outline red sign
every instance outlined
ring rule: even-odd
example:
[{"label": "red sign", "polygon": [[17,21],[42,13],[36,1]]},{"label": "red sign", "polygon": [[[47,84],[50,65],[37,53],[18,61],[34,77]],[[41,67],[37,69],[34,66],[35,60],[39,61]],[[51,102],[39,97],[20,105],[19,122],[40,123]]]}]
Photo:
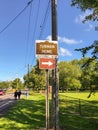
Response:
[{"label": "red sign", "polygon": [[55,59],[51,58],[40,58],[39,61],[39,68],[42,69],[55,69]]}]

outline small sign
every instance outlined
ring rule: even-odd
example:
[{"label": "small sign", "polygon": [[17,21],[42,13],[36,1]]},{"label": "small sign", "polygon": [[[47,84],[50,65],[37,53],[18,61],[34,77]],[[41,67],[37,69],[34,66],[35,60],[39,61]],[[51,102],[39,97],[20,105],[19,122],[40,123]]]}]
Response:
[{"label": "small sign", "polygon": [[55,59],[51,58],[40,58],[39,61],[39,68],[42,69],[55,69]]},{"label": "small sign", "polygon": [[39,55],[58,55],[58,46],[57,41],[49,41],[37,40],[36,43],[36,54]]}]

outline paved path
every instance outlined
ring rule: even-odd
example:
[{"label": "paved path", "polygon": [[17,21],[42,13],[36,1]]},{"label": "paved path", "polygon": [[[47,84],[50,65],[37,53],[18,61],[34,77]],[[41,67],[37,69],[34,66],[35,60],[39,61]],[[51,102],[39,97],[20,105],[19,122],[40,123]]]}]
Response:
[{"label": "paved path", "polygon": [[5,115],[7,111],[17,102],[14,98],[13,94],[5,94],[7,95],[0,96],[0,117],[4,115],[4,113]]}]

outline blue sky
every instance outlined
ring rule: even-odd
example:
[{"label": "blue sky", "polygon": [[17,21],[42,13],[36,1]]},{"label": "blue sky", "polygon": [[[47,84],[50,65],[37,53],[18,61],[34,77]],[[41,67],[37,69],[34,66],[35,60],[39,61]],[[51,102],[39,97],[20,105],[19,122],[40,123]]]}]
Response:
[{"label": "blue sky", "polygon": [[[46,39],[50,40],[51,38],[51,3],[47,0],[33,0],[31,4],[23,11],[21,15],[16,18],[3,32],[2,30],[24,9],[24,8],[30,0],[0,0],[0,81],[7,80],[12,80],[18,77],[22,79],[25,73],[26,74],[28,70],[27,65],[28,67],[28,63],[32,68],[35,64],[36,62],[36,56],[35,51],[36,45],[35,41],[38,40],[46,40]],[[90,13],[90,11],[82,12],[78,9],[75,7],[71,7],[70,4],[71,0],[57,0],[57,10],[58,42],[58,50],[59,54],[58,57],[58,61],[67,61],[75,59],[81,59],[82,56],[80,52],[73,51],[75,50],[73,49],[84,47],[89,45],[93,43],[94,40],[97,40],[98,34],[97,30],[96,32],[94,27],[98,25],[96,24],[98,23],[90,21],[83,24],[82,21],[86,15]]]}]

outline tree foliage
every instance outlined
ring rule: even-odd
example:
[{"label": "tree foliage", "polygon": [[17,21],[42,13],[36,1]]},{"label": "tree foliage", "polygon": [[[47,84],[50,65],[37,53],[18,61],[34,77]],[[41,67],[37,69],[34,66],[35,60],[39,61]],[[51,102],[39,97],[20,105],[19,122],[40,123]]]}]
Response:
[{"label": "tree foliage", "polygon": [[98,74],[96,70],[94,69],[97,67],[98,67],[96,64],[97,62],[96,60],[92,60],[94,61],[88,64],[90,65],[86,66],[82,66],[85,65],[83,64],[87,62],[89,58],[85,58],[87,57],[83,58],[80,60],[75,60],[67,62],[65,61],[59,63],[59,84],[60,90],[64,91],[67,90],[67,91],[70,90],[91,90],[89,89],[93,88],[92,91],[93,93],[93,90],[98,89]]},{"label": "tree foliage", "polygon": [[[83,21],[84,22],[88,21],[89,20],[98,21],[98,0],[72,0],[71,5],[74,6],[75,6],[83,11],[90,10],[91,10],[91,13],[86,16],[85,17]],[[85,56],[89,50],[93,50],[91,54],[92,55],[87,62],[87,64],[88,64],[94,60],[95,59],[97,59],[98,61],[98,40],[95,39],[95,40],[90,46],[78,49],[74,49],[77,51],[81,51],[83,56]]]},{"label": "tree foliage", "polygon": [[79,79],[81,75],[81,71],[79,66],[78,65],[76,61],[72,61],[74,62],[60,62],[59,65],[59,75],[60,79],[59,77],[60,89],[62,90],[77,89],[81,87],[81,85]]},{"label": "tree foliage", "polygon": [[[79,60],[75,59],[71,61],[62,61],[58,63],[59,71],[59,88],[61,91],[76,90],[91,90],[91,92],[90,94],[96,90],[97,88],[98,90],[98,71],[95,70],[98,69],[98,63],[96,59],[95,59],[87,65],[84,66],[84,65],[88,60],[89,58],[86,57]],[[46,79],[45,70],[39,70],[38,63],[30,70],[29,74],[24,75],[24,85],[23,85],[22,81],[18,78],[17,78],[12,81],[0,82],[0,88],[4,89],[8,88],[19,89],[25,88],[24,87],[25,84],[25,87],[33,90],[37,91],[45,89],[46,85]]]},{"label": "tree foliage", "polygon": [[27,88],[38,91],[44,89],[45,89],[45,82],[46,84],[45,79],[45,71],[40,69],[39,70],[39,66],[38,63],[39,64],[37,60],[37,63],[31,70],[29,73],[29,76],[27,73],[24,77],[24,84]]},{"label": "tree foliage", "polygon": [[5,90],[10,89],[19,89],[17,90],[22,89],[23,89],[23,84],[21,80],[19,79],[21,78],[17,78],[11,81],[4,81],[0,82],[0,89],[7,89]]},{"label": "tree foliage", "polygon": [[[83,56],[84,57],[87,53],[88,51],[92,49],[91,55],[92,55],[87,61],[84,65],[89,65],[89,63],[96,59],[97,61],[98,59],[98,41],[93,41],[95,42],[91,45],[90,46],[78,49],[74,49],[77,51],[81,51]],[[97,62],[96,64],[98,64]]]},{"label": "tree foliage", "polygon": [[98,0],[72,0],[72,4],[70,5],[75,6],[76,6],[76,7],[81,9],[83,11],[87,10],[87,9],[92,11],[92,13],[91,13],[87,16],[85,17],[84,22],[88,20],[98,21]]},{"label": "tree foliage", "polygon": [[5,89],[9,88],[9,86],[10,82],[8,81],[4,81],[0,82],[0,89]]},{"label": "tree foliage", "polygon": [[10,85],[13,89],[15,89],[19,90],[23,88],[23,84],[21,80],[19,79],[21,78],[17,78],[13,80]]},{"label": "tree foliage", "polygon": [[90,89],[92,85],[95,85],[97,88],[97,83],[96,80],[97,82],[96,76],[97,78],[97,72],[95,68],[97,67],[96,63],[98,62],[95,60],[93,60],[93,61],[88,64],[90,65],[85,66],[87,65],[83,66],[86,62],[87,62],[89,58],[83,58],[79,61],[81,62],[79,63],[81,67],[82,72],[81,81],[82,85],[82,89]]}]

